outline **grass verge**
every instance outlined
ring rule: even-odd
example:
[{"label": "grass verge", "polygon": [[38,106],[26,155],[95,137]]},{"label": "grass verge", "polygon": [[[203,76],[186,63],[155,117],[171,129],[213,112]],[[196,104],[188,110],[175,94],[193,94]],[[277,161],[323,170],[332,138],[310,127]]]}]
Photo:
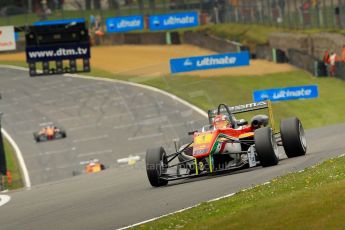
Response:
[{"label": "grass verge", "polygon": [[181,213],[175,214],[138,227],[138,229],[175,229],[179,228],[188,229],[224,229],[224,225],[228,229],[306,229],[339,229],[344,223],[343,216],[345,212],[345,197],[343,193],[345,186],[345,157],[328,160],[320,165],[311,167],[300,173],[293,173],[272,180],[270,184],[257,186],[251,189],[237,193],[232,197],[213,202],[203,203],[199,206]]},{"label": "grass verge", "polygon": [[6,178],[5,185],[4,189],[9,189],[11,190],[21,188],[23,187],[23,183],[20,171],[20,169],[14,150],[8,141],[4,138],[4,142],[5,152],[6,162],[8,171],[10,171],[12,178],[12,183],[10,184],[9,185]]}]

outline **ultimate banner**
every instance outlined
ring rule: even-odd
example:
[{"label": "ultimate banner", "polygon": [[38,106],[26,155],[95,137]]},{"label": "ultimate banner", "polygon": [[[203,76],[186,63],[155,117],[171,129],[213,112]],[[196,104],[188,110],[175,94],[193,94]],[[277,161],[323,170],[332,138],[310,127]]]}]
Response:
[{"label": "ultimate banner", "polygon": [[229,53],[212,55],[204,56],[199,56],[182,58],[172,59],[170,61],[170,69],[172,74],[176,73],[193,71],[200,70],[204,70],[222,68],[232,67],[247,66],[250,64],[250,55],[248,51],[245,51],[237,53]]}]

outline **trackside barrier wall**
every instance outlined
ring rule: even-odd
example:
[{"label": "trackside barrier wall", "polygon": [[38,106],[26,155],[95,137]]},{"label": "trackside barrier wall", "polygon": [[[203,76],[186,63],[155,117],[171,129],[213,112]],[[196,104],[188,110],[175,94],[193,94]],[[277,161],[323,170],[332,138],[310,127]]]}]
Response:
[{"label": "trackside barrier wall", "polygon": [[249,49],[240,43],[236,42],[230,41],[229,40],[216,37],[217,36],[210,35],[204,32],[200,32],[186,31],[183,35],[183,43],[199,46],[219,53],[232,52],[237,52],[245,50],[249,50]]},{"label": "trackside barrier wall", "polygon": [[183,35],[183,43],[199,46],[213,51],[221,53],[232,52],[237,52],[247,50],[249,50],[249,48],[239,43],[227,40],[228,39],[222,39],[212,35],[210,35],[204,32],[200,32],[186,31]]},{"label": "trackside barrier wall", "polygon": [[315,63],[318,63],[318,59],[315,58],[310,55],[304,53],[295,49],[289,49],[288,52],[289,63],[292,65],[302,69],[306,70],[312,74],[315,75],[316,68]]},{"label": "trackside barrier wall", "polygon": [[273,61],[272,48],[268,45],[257,45],[255,48],[255,55],[257,59],[265,59],[271,61]]}]

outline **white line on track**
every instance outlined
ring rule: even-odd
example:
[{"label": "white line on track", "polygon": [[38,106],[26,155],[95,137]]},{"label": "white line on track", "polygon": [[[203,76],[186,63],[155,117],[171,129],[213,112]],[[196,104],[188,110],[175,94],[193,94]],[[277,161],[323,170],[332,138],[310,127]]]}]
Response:
[{"label": "white line on track", "polygon": [[32,123],[41,121],[41,118],[40,120],[36,118],[34,119],[19,121],[15,122],[14,125],[31,124],[32,124]]},{"label": "white line on track", "polygon": [[155,133],[153,134],[146,135],[131,137],[129,137],[128,140],[131,141],[143,139],[156,137],[161,136],[164,134],[162,133]]},{"label": "white line on track", "polygon": [[127,116],[129,114],[127,113],[118,113],[120,114],[108,115],[103,116],[103,119],[110,119],[123,116]]},{"label": "white line on track", "polygon": [[57,150],[50,151],[44,152],[42,152],[35,156],[50,155],[61,153],[72,151],[73,151],[77,148],[73,147],[72,148],[68,148]]},{"label": "white line on track", "polygon": [[94,136],[96,137],[91,137],[80,139],[73,140],[74,143],[76,143],[88,141],[103,139],[109,137],[109,135],[105,134],[106,135]]},{"label": "white line on track", "polygon": [[106,150],[93,152],[85,153],[78,154],[77,157],[82,157],[86,156],[99,155],[105,153],[112,153],[113,151],[112,149],[108,149]]},{"label": "white line on track", "polygon": [[91,115],[83,115],[85,116],[80,116],[68,117],[60,119],[58,119],[59,122],[73,120],[77,120],[91,117]]},{"label": "white line on track", "polygon": [[11,200],[11,197],[7,195],[0,195],[0,207],[6,204],[7,203]]},{"label": "white line on track", "polygon": [[83,129],[90,128],[98,127],[100,125],[98,124],[90,124],[88,125],[78,126],[73,128],[69,128],[68,131],[71,132],[69,131],[74,131]]}]

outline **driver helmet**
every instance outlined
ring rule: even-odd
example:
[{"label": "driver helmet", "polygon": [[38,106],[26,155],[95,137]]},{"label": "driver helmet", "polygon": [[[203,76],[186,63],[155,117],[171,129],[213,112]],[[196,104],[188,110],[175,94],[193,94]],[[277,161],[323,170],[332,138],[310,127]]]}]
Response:
[{"label": "driver helmet", "polygon": [[225,115],[216,115],[213,120],[213,125],[214,125],[216,129],[223,129],[231,126],[230,120],[229,116],[224,114]]}]

